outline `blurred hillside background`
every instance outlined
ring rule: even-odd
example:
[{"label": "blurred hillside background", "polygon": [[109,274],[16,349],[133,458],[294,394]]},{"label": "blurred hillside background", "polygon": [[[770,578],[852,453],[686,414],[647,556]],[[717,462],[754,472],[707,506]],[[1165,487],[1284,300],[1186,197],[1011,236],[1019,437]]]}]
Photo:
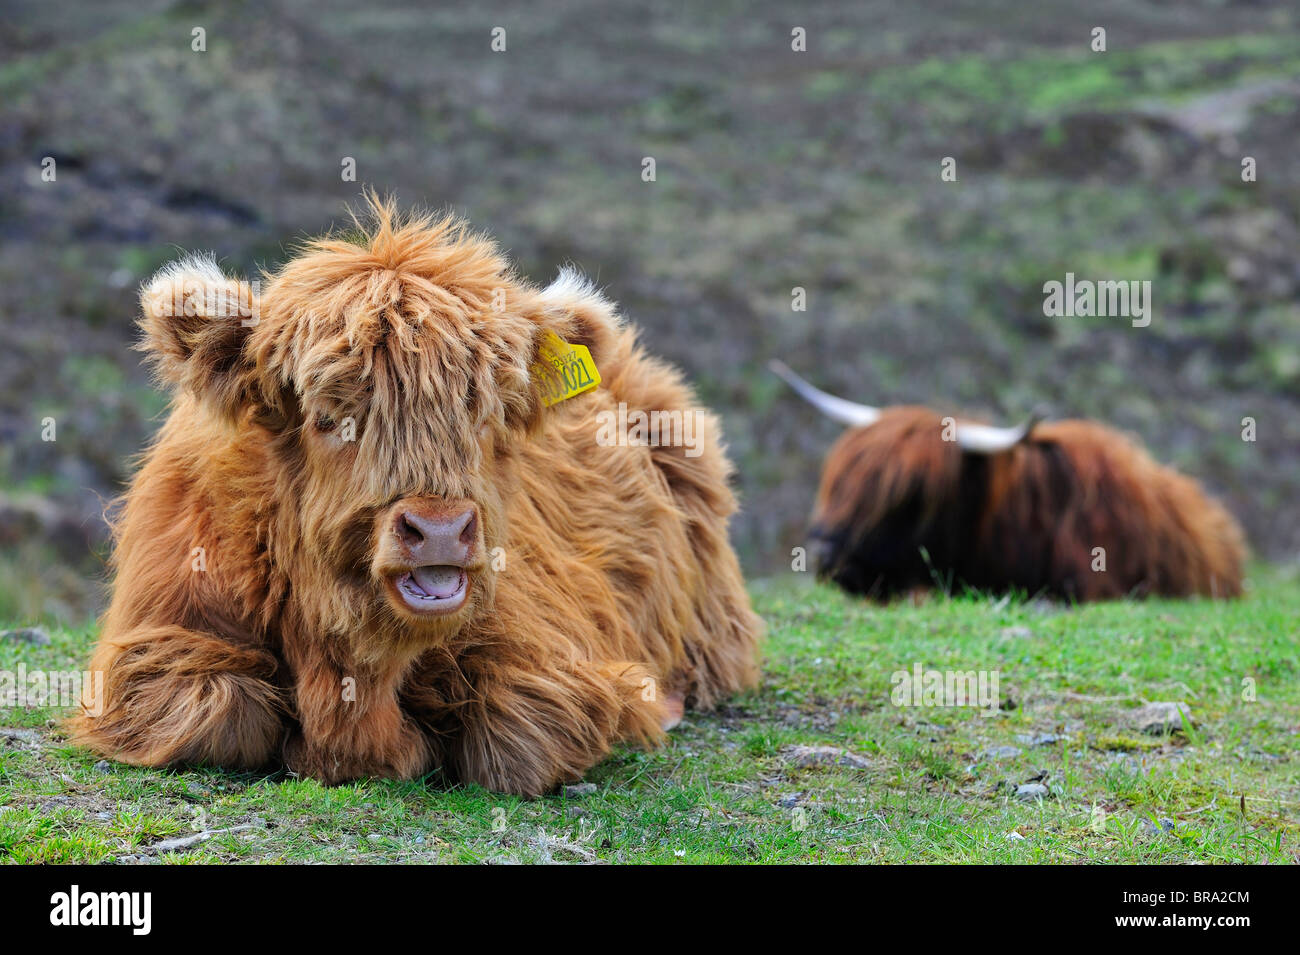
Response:
[{"label": "blurred hillside background", "polygon": [[[870,404],[923,403],[1009,422],[1042,403],[1058,416],[1092,416],[1138,434],[1159,457],[1202,479],[1245,524],[1257,554],[1285,562],[1300,556],[1300,7],[1289,0],[1038,2],[612,4],[592,1],[466,3],[463,9],[286,0],[240,3],[2,0],[0,27],[0,619],[82,616],[102,601],[103,505],[120,490],[165,406],[130,346],[138,284],[183,249],[213,249],[229,272],[277,265],[291,240],[336,224],[367,183],[406,202],[452,207],[495,236],[534,280],[545,283],[566,260],[583,267],[643,330],[648,345],[689,371],[705,401],[723,412],[744,505],[733,535],[751,574],[788,569],[790,547],[800,542],[823,454],[840,431],[790,396],[763,366],[776,355],[826,388]],[[1144,330],[1119,319],[1044,318],[1042,284],[1070,271],[1080,278],[1153,281],[1154,319]],[[1241,157],[1256,158],[1258,182],[1241,182]],[[942,157],[956,158],[958,182],[940,181]],[[656,157],[657,182],[641,181],[642,157]],[[794,26],[807,29],[807,53],[790,50]],[[807,312],[791,311],[792,287],[807,289]],[[1257,443],[1241,440],[1244,416],[1257,419]],[[56,418],[57,442],[42,442],[40,421]],[[354,156],[358,182],[341,181],[341,161]],[[507,52],[490,51],[495,26],[506,28]],[[1095,26],[1106,28],[1106,53],[1089,49]],[[57,160],[57,181],[40,180],[45,156]],[[193,28],[206,30],[206,53],[191,51]]]}]

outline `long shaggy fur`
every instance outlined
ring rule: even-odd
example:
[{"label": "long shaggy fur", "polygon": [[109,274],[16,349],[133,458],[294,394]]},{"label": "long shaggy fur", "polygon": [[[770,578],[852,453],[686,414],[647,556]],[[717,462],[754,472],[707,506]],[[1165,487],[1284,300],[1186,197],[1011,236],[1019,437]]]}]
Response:
[{"label": "long shaggy fur", "polygon": [[1027,439],[1007,451],[990,455],[965,453],[955,442],[943,440],[942,417],[922,407],[887,408],[876,424],[847,431],[830,450],[824,468],[811,530],[820,573],[848,590],[882,598],[919,588],[966,585],[993,591],[1016,590],[1084,601],[1146,594],[1230,596],[1240,595],[1246,550],[1242,532],[1232,517],[1191,479],[1153,461],[1145,451],[1112,429],[1083,420],[1039,424]]},{"label": "long shaggy fur", "polygon": [[[541,291],[516,276],[492,244],[452,218],[399,218],[390,204],[372,200],[373,225],[361,236],[316,239],[257,289],[222,275],[209,260],[190,260],[164,270],[142,291],[144,346],[177,399],[127,494],[115,531],[115,583],[92,668],[106,672],[105,694],[72,723],[77,741],[108,757],[144,766],[203,763],[233,768],[287,767],[330,783],[362,776],[417,777],[439,767],[452,779],[530,796],[580,776],[620,741],[654,744],[685,706],[707,708],[756,680],[760,623],[751,610],[726,528],[735,504],[717,419],[701,409],[677,372],[646,354],[606,300],[573,273]],[[416,620],[385,592],[392,548],[387,521],[394,508],[438,505],[470,501],[479,514],[466,607],[452,617]],[[598,447],[597,413],[619,405],[696,412],[703,454],[690,458],[681,447]],[[600,388],[544,408],[529,371],[545,331],[590,348],[604,381]],[[337,422],[355,421],[356,440],[343,440]]]}]

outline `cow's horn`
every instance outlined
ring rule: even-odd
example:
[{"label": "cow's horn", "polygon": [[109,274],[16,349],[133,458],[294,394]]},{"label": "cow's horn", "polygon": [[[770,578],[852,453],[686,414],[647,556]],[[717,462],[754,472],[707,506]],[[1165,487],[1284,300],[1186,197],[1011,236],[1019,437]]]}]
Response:
[{"label": "cow's horn", "polygon": [[975,454],[988,455],[1004,452],[1023,441],[1031,432],[1042,416],[1039,412],[1035,412],[1020,426],[1006,428],[967,423],[957,425],[955,434],[956,440],[962,450]]},{"label": "cow's horn", "polygon": [[854,427],[865,427],[876,422],[881,414],[879,409],[842,399],[822,391],[800,377],[781,361],[773,359],[769,363],[770,370],[780,377],[811,405],[833,420]]}]

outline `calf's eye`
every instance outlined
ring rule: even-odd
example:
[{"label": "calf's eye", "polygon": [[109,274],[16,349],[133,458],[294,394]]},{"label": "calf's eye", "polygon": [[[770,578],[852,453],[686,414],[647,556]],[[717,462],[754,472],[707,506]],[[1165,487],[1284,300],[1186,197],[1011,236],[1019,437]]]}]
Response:
[{"label": "calf's eye", "polygon": [[315,418],[315,426],[317,430],[323,433],[327,433],[335,429],[336,423],[333,417],[324,413],[318,413]]}]

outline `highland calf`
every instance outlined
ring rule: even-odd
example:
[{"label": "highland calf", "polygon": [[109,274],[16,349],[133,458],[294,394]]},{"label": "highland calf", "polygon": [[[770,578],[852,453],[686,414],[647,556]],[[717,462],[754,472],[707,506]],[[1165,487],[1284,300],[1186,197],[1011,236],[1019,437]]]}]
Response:
[{"label": "highland calf", "polygon": [[[286,768],[331,784],[363,776],[416,778],[440,767],[446,778],[531,796],[581,776],[619,741],[655,743],[688,707],[707,708],[755,680],[760,623],[751,610],[726,527],[735,506],[718,426],[675,371],[645,353],[608,301],[570,270],[543,291],[518,278],[493,244],[451,218],[398,217],[391,204],[371,199],[374,221],[360,236],[313,240],[258,289],[223,275],[209,259],[189,258],[162,270],[142,291],[144,345],[175,397],[170,415],[131,485],[115,522],[114,587],[92,668],[104,672],[103,698],[72,721],[75,740],[110,758],[141,765],[207,764],[235,769]],[[700,454],[677,446],[598,442],[598,416],[621,405],[637,409],[694,412]]]},{"label": "highland calf", "polygon": [[819,574],[847,590],[883,599],[919,588],[965,586],[998,592],[1018,591],[1080,601],[1146,595],[1230,597],[1241,594],[1245,538],[1235,520],[1194,481],[1152,460],[1145,451],[1112,429],[1081,419],[1001,428],[952,419],[920,407],[870,408],[821,392],[777,361],[771,368],[825,415],[851,427],[828,452],[813,517],[810,542]]}]

